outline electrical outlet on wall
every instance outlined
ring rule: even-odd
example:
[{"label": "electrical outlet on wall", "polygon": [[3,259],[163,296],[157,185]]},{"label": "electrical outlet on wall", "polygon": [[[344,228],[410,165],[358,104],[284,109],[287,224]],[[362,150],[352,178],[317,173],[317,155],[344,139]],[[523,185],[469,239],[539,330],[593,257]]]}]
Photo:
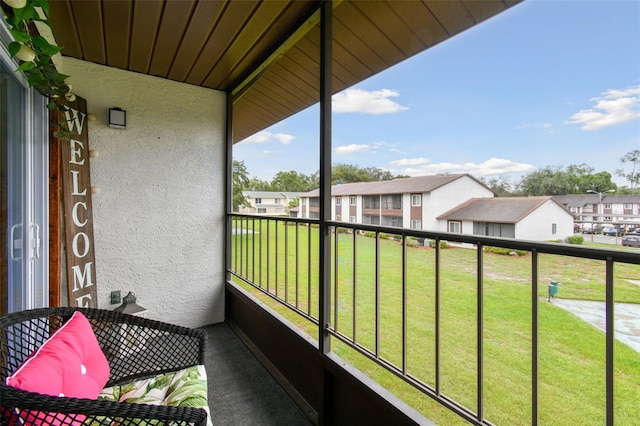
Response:
[{"label": "electrical outlet on wall", "polygon": [[112,291],[110,295],[111,304],[117,304],[121,303],[121,291],[117,290],[116,291]]}]

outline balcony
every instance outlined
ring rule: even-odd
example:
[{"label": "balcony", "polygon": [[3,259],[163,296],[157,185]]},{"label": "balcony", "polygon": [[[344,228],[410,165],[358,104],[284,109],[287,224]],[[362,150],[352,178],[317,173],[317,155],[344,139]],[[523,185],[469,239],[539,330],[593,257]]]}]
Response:
[{"label": "balcony", "polygon": [[311,424],[297,406],[237,336],[229,325],[221,323],[204,327],[208,335],[208,349],[205,363],[209,379],[209,401],[213,423],[223,425],[256,424],[271,425],[291,424],[300,425]]},{"label": "balcony", "polygon": [[[627,279],[638,274],[640,260],[634,251],[596,249],[588,247],[328,222],[323,235],[318,221],[231,215],[230,226],[254,231],[235,234],[230,244],[226,305],[227,317],[313,422],[323,424],[384,423],[388,424],[457,423],[464,420],[472,424],[615,424],[631,424],[637,402],[639,353],[615,339],[615,304],[638,301],[637,287]],[[557,282],[560,295],[570,299],[590,294],[591,299],[601,300],[606,323],[604,333],[555,305],[549,289]],[[498,255],[499,249],[507,249],[507,255]],[[431,241],[431,248],[424,247],[424,240]]]}]

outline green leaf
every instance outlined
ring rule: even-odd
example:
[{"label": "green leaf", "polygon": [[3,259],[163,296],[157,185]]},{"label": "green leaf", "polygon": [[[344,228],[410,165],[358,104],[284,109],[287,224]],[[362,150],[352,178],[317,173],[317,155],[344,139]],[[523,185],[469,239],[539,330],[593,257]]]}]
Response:
[{"label": "green leaf", "polygon": [[22,43],[16,42],[11,42],[8,47],[9,53],[11,57],[15,56],[16,53],[20,50],[21,44]]},{"label": "green leaf", "polygon": [[56,138],[68,140],[70,137],[71,136],[67,133],[69,132],[59,131],[55,131],[53,134]]},{"label": "green leaf", "polygon": [[23,62],[19,67],[14,70],[16,72],[24,71],[32,69],[36,67],[36,64],[33,62]]},{"label": "green leaf", "polygon": [[46,65],[41,67],[42,72],[43,76],[49,80],[55,81],[59,73],[58,72],[53,65]]},{"label": "green leaf", "polygon": [[60,46],[50,44],[45,38],[39,35],[35,35],[32,39],[34,46],[40,48],[42,52],[50,56],[54,55],[62,50]]},{"label": "green leaf", "polygon": [[47,109],[54,111],[57,107],[57,105],[56,101],[50,101],[47,105]]},{"label": "green leaf", "polygon": [[69,79],[69,75],[61,74],[63,73],[58,73],[58,75],[56,79],[56,82],[60,82],[63,83],[68,77]]},{"label": "green leaf", "polygon": [[39,17],[38,16],[32,3],[27,2],[27,4],[24,8],[20,9],[13,9],[16,22],[16,24],[22,22],[30,20],[34,18]]},{"label": "green leaf", "polygon": [[27,79],[30,86],[37,86],[42,84],[42,83],[46,81],[42,74],[38,72],[34,72],[29,74]]},{"label": "green leaf", "polygon": [[14,39],[19,42],[23,43],[27,43],[30,39],[30,35],[22,31],[14,29],[11,29],[10,32]]},{"label": "green leaf", "polygon": [[52,56],[58,53],[62,50],[62,47],[50,44],[46,46],[41,48],[44,53],[50,56]]}]

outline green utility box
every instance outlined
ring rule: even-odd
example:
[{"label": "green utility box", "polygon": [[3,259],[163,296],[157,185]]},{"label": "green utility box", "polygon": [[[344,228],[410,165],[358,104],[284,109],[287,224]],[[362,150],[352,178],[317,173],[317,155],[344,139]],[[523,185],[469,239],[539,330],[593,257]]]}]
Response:
[{"label": "green utility box", "polygon": [[552,281],[551,280],[548,287],[549,295],[549,300],[553,297],[555,297],[558,293],[558,282]]}]

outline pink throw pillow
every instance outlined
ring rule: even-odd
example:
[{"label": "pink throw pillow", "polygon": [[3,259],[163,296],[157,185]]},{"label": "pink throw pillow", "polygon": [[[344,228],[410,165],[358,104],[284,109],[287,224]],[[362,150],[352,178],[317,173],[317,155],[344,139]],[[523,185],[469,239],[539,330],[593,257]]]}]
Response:
[{"label": "pink throw pillow", "polygon": [[[26,360],[17,371],[6,379],[6,384],[23,390],[55,396],[96,399],[108,380],[110,373],[109,364],[99,345],[88,319],[80,312],[76,311],[70,320],[52,334],[47,341]],[[28,415],[24,411],[21,416]]]}]

